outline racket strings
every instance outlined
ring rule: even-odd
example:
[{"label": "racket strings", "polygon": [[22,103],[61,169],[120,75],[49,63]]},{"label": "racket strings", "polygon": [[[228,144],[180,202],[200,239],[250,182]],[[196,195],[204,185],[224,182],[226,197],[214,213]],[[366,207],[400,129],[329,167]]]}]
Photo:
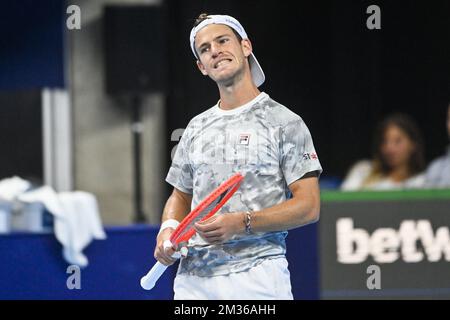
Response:
[{"label": "racket strings", "polygon": [[205,209],[201,210],[198,214],[190,223],[186,225],[185,229],[181,232],[177,238],[178,239],[183,239],[186,234],[191,231],[195,223],[199,222],[219,204],[231,190],[233,186],[230,186],[230,187],[220,194],[218,198],[214,199]]}]

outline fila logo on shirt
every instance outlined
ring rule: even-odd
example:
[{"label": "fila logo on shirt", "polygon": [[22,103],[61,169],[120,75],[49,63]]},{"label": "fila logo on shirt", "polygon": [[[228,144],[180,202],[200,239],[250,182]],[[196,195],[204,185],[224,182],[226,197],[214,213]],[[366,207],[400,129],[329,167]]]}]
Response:
[{"label": "fila logo on shirt", "polygon": [[240,135],[239,133],[238,144],[241,145],[249,145],[250,139],[250,137],[251,135],[247,133],[241,133]]}]

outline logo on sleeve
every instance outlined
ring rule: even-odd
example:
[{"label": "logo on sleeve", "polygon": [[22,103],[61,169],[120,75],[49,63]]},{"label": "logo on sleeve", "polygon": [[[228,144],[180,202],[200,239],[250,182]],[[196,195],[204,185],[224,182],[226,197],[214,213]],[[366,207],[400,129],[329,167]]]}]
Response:
[{"label": "logo on sleeve", "polygon": [[317,160],[318,158],[317,154],[314,152],[310,153],[304,153],[303,156],[303,160]]}]

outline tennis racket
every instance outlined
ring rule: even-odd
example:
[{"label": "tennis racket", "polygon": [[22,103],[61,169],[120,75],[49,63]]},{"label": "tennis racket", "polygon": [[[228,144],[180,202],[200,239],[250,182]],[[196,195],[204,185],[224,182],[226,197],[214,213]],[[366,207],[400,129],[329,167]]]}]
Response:
[{"label": "tennis racket", "polygon": [[[237,173],[224,182],[211,193],[192,210],[181,222],[171,235],[170,240],[166,240],[164,244],[165,249],[167,247],[173,246],[177,248],[183,243],[187,243],[190,238],[195,234],[195,230],[193,226],[196,222],[206,220],[217,212],[232,196],[239,188],[244,177],[239,173]],[[147,290],[151,290],[159,278],[168,267],[158,261],[144,277],[142,277],[140,283],[143,289]],[[176,252],[172,257],[177,259],[180,257],[180,253]]]}]

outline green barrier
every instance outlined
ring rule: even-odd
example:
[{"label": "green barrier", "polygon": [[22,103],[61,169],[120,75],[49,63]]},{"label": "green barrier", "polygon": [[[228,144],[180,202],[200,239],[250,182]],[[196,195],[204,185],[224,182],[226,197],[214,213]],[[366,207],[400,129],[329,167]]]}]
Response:
[{"label": "green barrier", "polygon": [[356,191],[352,192],[346,191],[325,191],[321,192],[321,202],[328,202],[351,201],[384,201],[407,200],[431,200],[450,199],[450,189],[426,189],[422,190],[410,190],[388,191]]},{"label": "green barrier", "polygon": [[336,192],[324,191],[321,195],[322,204],[319,225],[319,243],[321,299],[450,299],[450,189],[445,189],[433,190],[386,191]]}]

